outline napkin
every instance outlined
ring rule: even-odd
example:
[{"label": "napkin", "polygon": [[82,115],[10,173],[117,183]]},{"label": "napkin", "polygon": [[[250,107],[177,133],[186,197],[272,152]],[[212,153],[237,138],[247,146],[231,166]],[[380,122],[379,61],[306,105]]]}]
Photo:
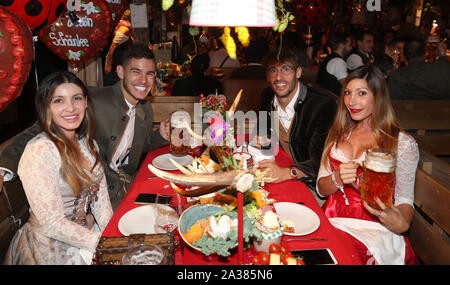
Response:
[{"label": "napkin", "polygon": [[379,223],[365,220],[348,218],[330,218],[329,220],[333,226],[348,233],[353,236],[364,244],[373,256],[377,264],[382,265],[404,265],[405,255],[405,242],[403,236],[395,234]]},{"label": "napkin", "polygon": [[[248,151],[252,156],[255,163],[266,159],[269,160],[275,160],[275,155],[274,157],[273,153],[270,153],[270,150],[264,150],[253,147],[250,145],[248,145]],[[243,146],[241,146],[236,149],[236,152],[241,152]]]}]

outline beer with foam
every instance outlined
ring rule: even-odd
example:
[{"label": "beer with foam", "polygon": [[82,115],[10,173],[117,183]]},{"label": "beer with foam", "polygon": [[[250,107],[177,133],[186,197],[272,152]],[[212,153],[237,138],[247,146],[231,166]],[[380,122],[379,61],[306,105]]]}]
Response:
[{"label": "beer with foam", "polygon": [[363,182],[361,188],[361,199],[367,203],[370,207],[381,210],[381,208],[375,200],[376,196],[382,201],[387,208],[391,207],[393,202],[393,198],[395,178],[396,156],[389,152],[381,150],[374,150],[372,151],[368,150],[363,166]]},{"label": "beer with foam", "polygon": [[191,121],[190,114],[186,111],[180,110],[171,114],[170,123],[170,139],[169,143],[170,149],[170,153],[175,156],[184,156],[188,154],[191,150],[191,137],[186,127],[186,124],[190,125]]}]

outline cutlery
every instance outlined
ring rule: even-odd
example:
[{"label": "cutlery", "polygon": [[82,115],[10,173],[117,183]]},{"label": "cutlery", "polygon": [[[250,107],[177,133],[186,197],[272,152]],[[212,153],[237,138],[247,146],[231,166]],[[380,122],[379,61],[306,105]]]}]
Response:
[{"label": "cutlery", "polygon": [[328,239],[322,238],[290,238],[286,239],[286,241],[328,241]]}]

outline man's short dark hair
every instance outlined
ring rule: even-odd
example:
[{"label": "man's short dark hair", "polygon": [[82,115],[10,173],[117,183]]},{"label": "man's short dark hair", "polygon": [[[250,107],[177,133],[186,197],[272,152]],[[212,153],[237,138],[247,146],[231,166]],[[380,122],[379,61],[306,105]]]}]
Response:
[{"label": "man's short dark hair", "polygon": [[276,48],[271,50],[270,51],[267,55],[264,60],[264,64],[266,68],[270,65],[276,63],[281,63],[288,62],[292,64],[295,70],[299,67],[298,60],[298,58],[295,52],[290,48],[286,46],[282,46],[280,51],[279,47]]},{"label": "man's short dark hair", "polygon": [[336,51],[338,48],[340,43],[341,44],[346,44],[347,38],[350,37],[345,35],[339,34],[337,35],[332,36],[330,41],[330,45],[333,51]]},{"label": "man's short dark hair", "polygon": [[155,60],[155,56],[153,52],[151,51],[147,45],[143,44],[131,44],[133,45],[128,45],[123,51],[120,57],[119,65],[124,65],[131,59],[142,59],[142,58]]},{"label": "man's short dark hair", "polygon": [[404,53],[406,60],[410,60],[416,58],[423,58],[425,54],[425,42],[419,39],[413,39],[411,40],[407,41],[404,47]]},{"label": "man's short dark hair", "polygon": [[372,32],[368,30],[363,30],[365,31],[357,32],[355,36],[355,37],[357,41],[363,41],[365,35],[370,35],[375,38],[375,34]]}]

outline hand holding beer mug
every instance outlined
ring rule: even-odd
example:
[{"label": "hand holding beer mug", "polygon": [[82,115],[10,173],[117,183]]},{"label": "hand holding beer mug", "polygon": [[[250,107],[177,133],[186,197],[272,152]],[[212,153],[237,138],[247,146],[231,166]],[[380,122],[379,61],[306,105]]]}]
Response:
[{"label": "hand holding beer mug", "polygon": [[382,210],[375,199],[378,197],[388,209],[392,206],[392,199],[394,191],[394,182],[395,176],[396,158],[395,154],[383,150],[377,149],[375,150],[369,150],[366,155],[366,158],[363,165],[363,180],[361,188],[361,199],[367,203],[371,207],[375,209]]},{"label": "hand holding beer mug", "polygon": [[186,111],[180,110],[171,114],[170,121],[170,139],[169,143],[170,147],[170,153],[175,156],[183,156],[188,155],[191,150],[191,138],[190,134],[186,128],[186,124],[190,125],[191,121],[190,114]]}]

